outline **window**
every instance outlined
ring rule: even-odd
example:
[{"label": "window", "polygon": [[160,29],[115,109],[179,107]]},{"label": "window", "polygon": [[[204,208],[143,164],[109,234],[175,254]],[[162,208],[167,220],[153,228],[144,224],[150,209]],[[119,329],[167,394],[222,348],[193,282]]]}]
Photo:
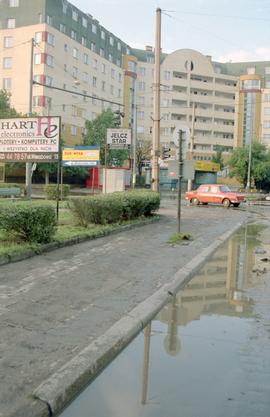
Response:
[{"label": "window", "polygon": [[270,81],[265,81],[265,88],[270,88]]},{"label": "window", "polygon": [[46,75],[45,78],[44,82],[45,80],[45,85],[50,86],[52,86],[53,80],[53,78],[49,76]]},{"label": "window", "polygon": [[82,26],[86,28],[87,28],[87,19],[84,17],[82,17]]},{"label": "window", "polygon": [[41,64],[41,54],[34,54],[34,64],[37,65]]},{"label": "window", "polygon": [[4,38],[4,48],[9,48],[13,46],[13,37],[9,36],[5,37]]},{"label": "window", "polygon": [[141,80],[138,84],[138,87],[139,91],[145,91],[145,82],[141,82]]},{"label": "window", "polygon": [[71,125],[71,134],[72,136],[76,136],[77,134],[77,126],[73,125]]},{"label": "window", "polygon": [[252,75],[250,74],[255,74],[255,69],[256,71],[255,67],[248,67],[247,70],[247,74]]},{"label": "window", "polygon": [[74,59],[78,59],[79,57],[79,53],[78,49],[74,47],[73,50],[73,57]]},{"label": "window", "polygon": [[47,43],[52,46],[56,45],[55,44],[55,39],[54,35],[48,32],[47,33]]},{"label": "window", "polygon": [[120,67],[121,67],[121,63],[120,59],[116,59],[116,65]]},{"label": "window", "polygon": [[270,74],[270,67],[265,67],[265,74]]},{"label": "window", "polygon": [[118,51],[121,51],[121,43],[119,42],[117,42],[117,47]]},{"label": "window", "polygon": [[105,33],[102,29],[101,32],[101,39],[105,40]]},{"label": "window", "polygon": [[66,14],[67,12],[67,5],[64,1],[63,3],[63,13]]},{"label": "window", "polygon": [[118,81],[121,82],[122,82],[122,75],[120,72],[118,75]]},{"label": "window", "polygon": [[97,32],[97,26],[94,24],[92,24],[92,31],[95,35]]},{"label": "window", "polygon": [[152,56],[147,56],[147,62],[150,63],[154,63],[154,57]]},{"label": "window", "polygon": [[10,90],[12,85],[11,78],[3,78],[3,89],[6,90]]},{"label": "window", "polygon": [[266,129],[270,129],[270,121],[264,121],[263,124],[263,128]]},{"label": "window", "polygon": [[133,61],[128,61],[128,70],[134,72],[136,72],[136,63]]},{"label": "window", "polygon": [[105,91],[105,87],[106,85],[105,81],[102,81],[102,83],[101,87],[102,91]]},{"label": "window", "polygon": [[113,95],[114,95],[114,87],[112,84],[110,87],[110,94]]},{"label": "window", "polygon": [[162,119],[165,121],[168,121],[169,119],[169,114],[167,113],[162,115]]},{"label": "window", "polygon": [[97,87],[97,79],[94,75],[93,78],[92,83],[93,87]]},{"label": "window", "polygon": [[64,24],[60,23],[60,30],[62,33],[66,33],[66,26]]},{"label": "window", "polygon": [[84,64],[88,64],[89,62],[89,58],[88,54],[84,53],[83,56],[83,60]]},{"label": "window", "polygon": [[171,79],[171,75],[170,71],[164,71],[164,79],[166,80],[170,80]]},{"label": "window", "polygon": [[72,30],[71,31],[71,37],[74,41],[75,40],[77,39],[77,35],[76,31]]},{"label": "window", "polygon": [[19,7],[19,0],[9,0],[9,7]]},{"label": "window", "polygon": [[83,35],[82,37],[81,42],[83,46],[86,46],[86,42],[87,42],[85,37]]},{"label": "window", "polygon": [[52,25],[52,21],[53,23],[52,18],[50,15],[47,15],[46,18],[46,22],[48,25]]},{"label": "window", "polygon": [[64,51],[67,52],[68,52],[68,45],[66,44],[64,44]]},{"label": "window", "polygon": [[98,63],[97,59],[94,59],[93,63],[93,67],[94,69],[98,69]]},{"label": "window", "polygon": [[72,72],[72,76],[77,79],[78,75],[78,68],[74,66],[73,65]]},{"label": "window", "polygon": [[54,65],[54,60],[53,56],[52,56],[48,54],[46,54],[46,64],[51,67],[55,66]]},{"label": "window", "polygon": [[121,98],[122,94],[121,89],[118,89],[118,98]]},{"label": "window", "polygon": [[11,29],[14,28],[15,28],[16,24],[16,20],[14,18],[10,18],[8,19],[7,20],[7,28]]},{"label": "window", "polygon": [[142,126],[138,126],[137,131],[138,133],[143,134],[144,132],[144,127]]},{"label": "window", "polygon": [[266,102],[270,102],[270,94],[268,93],[269,94],[264,94],[264,101]]},{"label": "window", "polygon": [[144,118],[144,112],[142,111],[138,111],[138,118],[139,120],[143,120]]},{"label": "window", "polygon": [[83,80],[84,82],[88,82],[89,80],[89,78],[88,73],[84,72],[83,73]]},{"label": "window", "polygon": [[64,71],[67,72],[67,64],[64,64]]},{"label": "window", "polygon": [[74,21],[78,21],[78,15],[77,11],[73,10],[72,11],[72,18]]},{"label": "window", "polygon": [[76,106],[72,105],[72,109],[71,110],[72,116],[77,116],[77,110]]},{"label": "window", "polygon": [[93,52],[96,52],[96,46],[94,42],[91,42],[90,47]]},{"label": "window", "polygon": [[35,42],[38,44],[42,42],[43,38],[42,33],[44,32],[36,32],[35,35]]},{"label": "window", "polygon": [[268,141],[270,140],[270,134],[264,134],[263,136],[263,140]]},{"label": "window", "polygon": [[103,48],[100,48],[100,55],[101,57],[105,57],[105,52]]},{"label": "window", "polygon": [[115,77],[115,70],[113,69],[111,69],[111,78],[114,79]]},{"label": "window", "polygon": [[106,72],[106,65],[103,63],[102,63],[101,67],[101,71],[104,75]]},{"label": "window", "polygon": [[265,107],[264,110],[264,115],[270,115],[270,107]]},{"label": "window", "polygon": [[129,55],[130,53],[130,51],[128,47],[126,50],[126,54]]},{"label": "window", "polygon": [[111,62],[113,62],[113,59],[111,54],[108,55],[108,60]]},{"label": "window", "polygon": [[141,67],[140,66],[139,71],[140,76],[145,76],[146,74],[146,68],[145,67]]},{"label": "window", "polygon": [[138,104],[142,106],[144,106],[144,98],[145,97],[141,96],[139,97],[138,98]]},{"label": "window", "polygon": [[109,38],[109,42],[112,47],[114,44],[114,39],[111,35]]}]

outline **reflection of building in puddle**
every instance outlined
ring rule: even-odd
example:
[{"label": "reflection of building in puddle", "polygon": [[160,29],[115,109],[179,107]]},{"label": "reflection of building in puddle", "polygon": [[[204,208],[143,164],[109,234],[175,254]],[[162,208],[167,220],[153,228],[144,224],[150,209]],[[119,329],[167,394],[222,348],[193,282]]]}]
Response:
[{"label": "reflection of building in puddle", "polygon": [[177,333],[177,327],[181,325],[185,325],[194,320],[199,320],[202,314],[209,314],[232,315],[248,317],[252,316],[252,301],[245,295],[245,289],[251,285],[252,279],[252,272],[255,260],[254,251],[254,245],[258,244],[255,238],[256,232],[252,226],[247,226],[237,234],[225,245],[219,249],[216,253],[201,269],[185,288],[177,293],[171,304],[166,305],[161,312],[157,315],[156,319],[164,323],[168,323],[168,332],[164,342],[165,348],[168,353],[172,355],[176,354],[180,351],[181,343]]}]

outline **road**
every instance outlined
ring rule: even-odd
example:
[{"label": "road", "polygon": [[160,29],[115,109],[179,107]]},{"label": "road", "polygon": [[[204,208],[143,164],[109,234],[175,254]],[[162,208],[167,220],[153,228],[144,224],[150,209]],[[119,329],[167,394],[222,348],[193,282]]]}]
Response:
[{"label": "road", "polygon": [[14,416],[23,417],[22,409],[28,405],[30,395],[37,386],[66,363],[92,341],[101,335],[123,316],[165,284],[182,267],[196,255],[222,234],[240,222],[250,219],[259,219],[258,215],[249,213],[243,210],[225,209],[221,207],[186,207],[182,207],[182,231],[191,233],[193,240],[188,245],[172,246],[167,243],[169,236],[176,231],[175,208],[161,210],[162,218],[160,222],[74,246],[61,249],[29,259],[0,267],[0,312],[1,316],[0,335],[0,391],[0,417]]}]

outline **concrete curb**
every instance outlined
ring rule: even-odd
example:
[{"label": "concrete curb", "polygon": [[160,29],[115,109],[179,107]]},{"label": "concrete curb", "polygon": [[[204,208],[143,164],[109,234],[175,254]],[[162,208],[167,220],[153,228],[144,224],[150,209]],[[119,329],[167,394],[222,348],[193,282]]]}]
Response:
[{"label": "concrete curb", "polygon": [[5,265],[9,263],[17,262],[61,248],[70,246],[92,240],[104,237],[110,235],[120,233],[138,227],[144,226],[161,220],[162,216],[158,215],[154,217],[144,219],[137,223],[124,225],[121,225],[113,230],[105,230],[94,236],[76,236],[72,238],[59,242],[53,242],[43,245],[39,248],[35,250],[29,250],[11,255],[4,255],[0,256],[0,266]]},{"label": "concrete curb", "polygon": [[236,225],[206,248],[184,267],[177,271],[170,282],[166,284],[151,296],[137,306],[125,317],[121,319],[110,328],[105,334],[98,338],[76,356],[40,385],[33,393],[35,399],[37,399],[47,404],[51,415],[58,413],[86,386],[94,379],[100,371],[106,367],[109,363],[122,349],[126,347],[131,340],[144,328],[147,323],[153,319],[163,306],[167,304],[170,300],[192,277],[211,256],[216,250],[220,246],[235,232],[246,222],[244,221]]}]

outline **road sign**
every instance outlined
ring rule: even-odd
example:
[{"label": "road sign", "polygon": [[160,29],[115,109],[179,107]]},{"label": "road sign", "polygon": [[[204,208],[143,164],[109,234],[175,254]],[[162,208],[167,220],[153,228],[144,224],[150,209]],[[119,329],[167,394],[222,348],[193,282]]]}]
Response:
[{"label": "road sign", "polygon": [[92,166],[98,166],[100,157],[99,154],[99,147],[74,146],[76,147],[64,147],[62,151],[62,166],[79,166],[83,167]]},{"label": "road sign", "polygon": [[27,117],[7,119],[0,119],[0,160],[8,162],[57,162],[59,149],[60,125],[61,127],[60,117],[48,116]]},{"label": "road sign", "polygon": [[121,129],[115,128],[117,129],[107,129],[107,147],[110,149],[130,149],[131,145],[131,129]]}]

